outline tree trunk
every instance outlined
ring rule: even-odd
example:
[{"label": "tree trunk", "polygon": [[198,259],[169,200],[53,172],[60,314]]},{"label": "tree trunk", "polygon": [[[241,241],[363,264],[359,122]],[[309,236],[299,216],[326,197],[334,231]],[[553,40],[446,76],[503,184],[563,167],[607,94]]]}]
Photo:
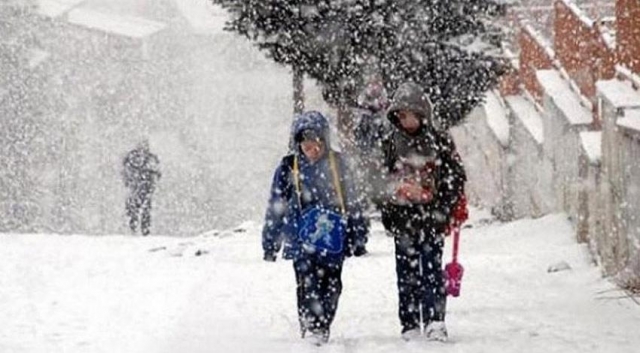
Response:
[{"label": "tree trunk", "polygon": [[295,66],[293,68],[293,96],[294,110],[294,114],[298,114],[304,112],[304,85],[303,81],[304,77],[304,73]]},{"label": "tree trunk", "polygon": [[348,106],[341,102],[337,107],[337,128],[341,147],[342,151],[348,153],[353,152],[354,147],[353,140],[353,118],[352,113]]}]

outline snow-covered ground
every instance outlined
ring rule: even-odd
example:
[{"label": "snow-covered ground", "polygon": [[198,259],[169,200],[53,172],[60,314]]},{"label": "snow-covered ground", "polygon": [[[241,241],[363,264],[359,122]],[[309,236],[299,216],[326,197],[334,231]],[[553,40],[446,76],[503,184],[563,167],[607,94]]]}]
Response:
[{"label": "snow-covered ground", "polygon": [[[598,274],[598,269],[589,260],[585,248],[575,243],[570,226],[563,215],[553,215],[535,220],[523,220],[507,224],[490,223],[481,211],[473,210],[472,228],[463,230],[460,259],[466,270],[461,297],[450,300],[447,320],[450,336],[449,343],[405,342],[399,338],[392,239],[386,237],[379,223],[374,223],[369,256],[347,261],[343,274],[344,289],[329,345],[320,348],[308,346],[298,338],[293,272],[290,262],[280,260],[273,264],[261,261],[260,224],[248,223],[235,230],[212,232],[194,238],[112,236],[0,235],[0,352],[107,352],[111,353],[200,352],[513,352],[636,352],[640,344],[640,307]],[[565,260],[573,269],[549,274],[547,268]]]}]

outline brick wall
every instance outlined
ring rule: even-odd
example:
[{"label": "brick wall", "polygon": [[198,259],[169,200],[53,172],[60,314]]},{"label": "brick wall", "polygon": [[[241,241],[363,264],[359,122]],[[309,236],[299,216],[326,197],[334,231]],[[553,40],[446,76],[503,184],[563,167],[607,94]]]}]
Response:
[{"label": "brick wall", "polygon": [[536,70],[551,69],[553,66],[553,56],[540,40],[532,28],[526,26],[521,29],[518,42],[520,49],[520,60],[519,75],[525,89],[532,94],[535,99],[541,102],[543,94],[542,89],[536,78]]},{"label": "brick wall", "polygon": [[520,79],[517,71],[515,70],[509,72],[501,78],[499,84],[498,89],[501,95],[504,96],[516,95],[520,93]]},{"label": "brick wall", "polygon": [[617,0],[616,7],[616,20],[617,52],[619,63],[630,69],[636,74],[640,74],[640,0]]},{"label": "brick wall", "polygon": [[557,58],[562,66],[577,85],[583,95],[595,101],[595,82],[602,79],[611,79],[615,73],[615,53],[607,47],[595,23],[586,17],[576,6],[571,6],[566,0],[557,0],[554,5],[555,10],[554,33],[554,48]]}]

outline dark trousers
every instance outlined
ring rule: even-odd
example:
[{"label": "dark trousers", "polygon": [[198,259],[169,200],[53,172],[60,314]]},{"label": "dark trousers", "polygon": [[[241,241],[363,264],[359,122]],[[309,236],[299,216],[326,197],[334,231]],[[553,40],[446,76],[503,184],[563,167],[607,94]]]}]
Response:
[{"label": "dark trousers", "polygon": [[332,265],[328,265],[321,263],[316,259],[312,257],[305,257],[301,259],[294,260],[294,267],[297,285],[297,301],[298,315],[303,336],[306,331],[328,335],[330,326],[335,316],[342,287],[341,275],[342,267],[342,263]]},{"label": "dark trousers", "polygon": [[142,235],[148,235],[150,231],[151,217],[151,193],[138,193],[132,192],[126,200],[126,212],[129,219],[129,225],[132,231],[135,233],[139,224]]},{"label": "dark trousers", "polygon": [[434,229],[422,231],[418,234],[409,234],[395,237],[397,283],[399,294],[399,316],[403,331],[419,328],[421,321],[425,326],[432,321],[444,321],[446,305],[446,295],[442,264],[442,258],[444,239],[443,234],[436,234]]}]

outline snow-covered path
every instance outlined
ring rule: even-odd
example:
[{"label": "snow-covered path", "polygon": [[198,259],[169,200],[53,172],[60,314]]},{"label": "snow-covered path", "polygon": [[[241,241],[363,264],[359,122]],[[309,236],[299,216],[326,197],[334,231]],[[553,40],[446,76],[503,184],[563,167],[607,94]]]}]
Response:
[{"label": "snow-covered path", "polygon": [[[506,224],[481,222],[482,212],[475,212],[474,228],[464,230],[461,246],[461,260],[466,270],[461,297],[450,300],[447,321],[451,339],[447,344],[400,341],[397,314],[392,239],[385,236],[379,224],[374,224],[369,256],[347,261],[343,274],[344,289],[329,345],[321,348],[309,347],[298,339],[293,272],[290,262],[280,260],[274,264],[262,263],[259,237],[261,225],[248,223],[238,232],[229,231],[188,239],[165,237],[138,238],[118,236],[102,237],[40,235],[0,235],[0,352],[107,352],[111,353],[200,352],[463,352],[580,352],[636,352],[640,344],[640,307],[599,276],[598,269],[590,263],[585,249],[574,242],[569,224],[561,214]],[[571,264],[572,270],[547,274],[548,266],[563,260]]]}]

